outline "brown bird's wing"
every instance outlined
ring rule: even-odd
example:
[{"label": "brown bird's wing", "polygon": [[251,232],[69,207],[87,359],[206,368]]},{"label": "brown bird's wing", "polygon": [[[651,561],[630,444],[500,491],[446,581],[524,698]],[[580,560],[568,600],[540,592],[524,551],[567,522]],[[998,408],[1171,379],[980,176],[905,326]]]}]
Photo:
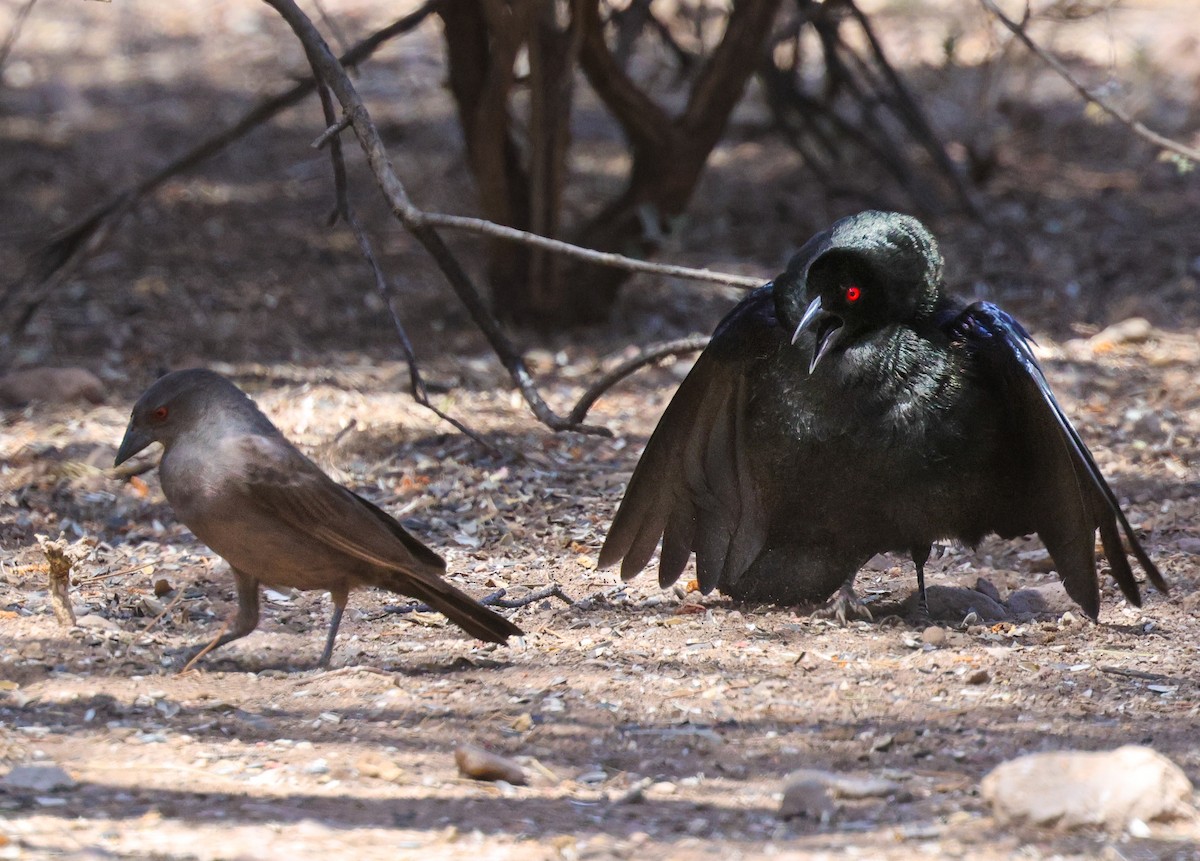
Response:
[{"label": "brown bird's wing", "polygon": [[520,629],[444,580],[445,561],[411,535],[390,515],[332,480],[312,462],[283,439],[251,434],[237,440],[244,466],[243,473],[247,494],[268,515],[350,557],[382,570],[377,585],[425,601],[475,637],[494,642],[505,642],[509,636],[521,636]]},{"label": "brown bird's wing", "polygon": [[734,582],[753,562],[765,542],[767,520],[747,458],[747,403],[754,361],[785,344],[786,337],[775,323],[773,298],[769,286],[754,292],[726,317],[669,404],[638,463],[599,556],[600,568],[621,562],[621,579],[630,580],[645,567],[662,537],[658,579],[663,588],[678,580],[692,552],[696,552],[699,585],[706,594],[722,582]]},{"label": "brown bird's wing", "polygon": [[1098,529],[1113,576],[1130,604],[1141,606],[1141,595],[1120,537],[1123,531],[1132,551],[1153,585],[1166,595],[1166,583],[1138,539],[1085,443],[1063,412],[1027,342],[1030,336],[1010,315],[991,303],[981,302],[972,305],[945,322],[948,333],[975,358],[980,371],[1002,387],[1021,439],[1028,441],[1033,462],[1030,473],[1038,478],[1029,504],[1036,520],[1036,529],[1053,558],[1067,592],[1093,620],[1098,616],[1099,587],[1094,554],[1095,534]]}]

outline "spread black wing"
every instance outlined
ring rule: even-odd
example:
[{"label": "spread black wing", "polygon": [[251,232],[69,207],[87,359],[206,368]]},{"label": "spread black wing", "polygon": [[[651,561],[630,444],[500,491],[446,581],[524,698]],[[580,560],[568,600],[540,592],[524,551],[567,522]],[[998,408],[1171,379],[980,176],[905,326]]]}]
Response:
[{"label": "spread black wing", "polygon": [[1018,322],[995,305],[981,301],[957,313],[948,313],[942,323],[948,334],[974,356],[982,372],[1002,387],[1018,433],[1034,459],[1030,473],[1036,477],[1029,502],[1038,532],[1054,560],[1067,592],[1094,620],[1099,612],[1099,592],[1095,564],[1095,532],[1097,528],[1114,578],[1130,604],[1141,606],[1141,596],[1121,539],[1121,532],[1152,584],[1165,595],[1168,586],[1142,546],[1090,452],[1054,397],[1042,370],[1029,345],[1030,337]]},{"label": "spread black wing", "polygon": [[787,336],[776,322],[771,284],[752,293],[728,314],[672,399],[642,454],[600,553],[599,564],[603,568],[621,561],[621,579],[630,580],[645,567],[662,537],[658,579],[664,588],[677,580],[695,549],[699,584],[706,594],[722,582],[733,582],[757,557],[765,540],[767,521],[747,459],[750,447],[745,444],[747,403],[754,363],[787,343]]}]

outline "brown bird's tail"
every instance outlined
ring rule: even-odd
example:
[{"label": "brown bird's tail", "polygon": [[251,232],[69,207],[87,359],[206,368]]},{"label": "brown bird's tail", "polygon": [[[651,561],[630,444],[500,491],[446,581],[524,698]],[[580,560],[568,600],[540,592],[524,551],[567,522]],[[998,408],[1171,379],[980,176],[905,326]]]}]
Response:
[{"label": "brown bird's tail", "polygon": [[419,599],[444,615],[470,635],[484,641],[504,644],[511,636],[522,636],[524,632],[509,620],[489,609],[467,594],[440,578],[416,577],[409,573],[387,572],[387,576],[376,584],[383,588]]}]

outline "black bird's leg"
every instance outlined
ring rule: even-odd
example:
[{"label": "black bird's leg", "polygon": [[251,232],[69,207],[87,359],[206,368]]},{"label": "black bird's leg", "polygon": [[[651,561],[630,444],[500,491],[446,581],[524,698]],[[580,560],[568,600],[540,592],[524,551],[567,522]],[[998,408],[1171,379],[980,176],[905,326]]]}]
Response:
[{"label": "black bird's leg", "polygon": [[916,567],[918,590],[918,611],[924,621],[931,620],[928,606],[924,573],[924,567],[931,553],[931,545],[913,547],[909,552]]},{"label": "black bird's leg", "polygon": [[193,648],[184,653],[181,657],[183,670],[188,669],[192,663],[201,656],[249,634],[257,627],[259,620],[259,593],[257,580],[234,568],[238,605],[238,610],[234,622],[233,630],[221,635],[209,642]]},{"label": "black bird's leg", "polygon": [[331,589],[330,594],[334,604],[334,608],[331,618],[330,625],[324,650],[320,659],[318,666],[324,669],[329,667],[335,640],[348,599],[348,589],[341,587],[336,589]]},{"label": "black bird's leg", "polygon": [[874,621],[871,611],[853,590],[853,583],[857,572],[850,575],[839,588],[835,596],[823,607],[813,613],[814,618],[835,619],[844,627],[851,617],[862,619],[866,621]]}]

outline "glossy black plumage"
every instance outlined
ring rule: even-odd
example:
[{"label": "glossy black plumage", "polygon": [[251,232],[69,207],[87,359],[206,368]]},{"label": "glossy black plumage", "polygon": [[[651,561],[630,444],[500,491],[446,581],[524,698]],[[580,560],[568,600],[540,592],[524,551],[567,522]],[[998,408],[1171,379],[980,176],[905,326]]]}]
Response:
[{"label": "glossy black plumage", "polygon": [[748,296],[726,318],[669,405],[635,469],[600,556],[601,567],[621,562],[622,577],[629,580],[646,566],[661,538],[660,584],[676,581],[694,550],[701,591],[719,590],[739,600],[791,603],[820,601],[851,584],[858,569],[877,552],[906,551],[915,561],[924,602],[923,565],[935,540],[958,539],[972,546],[991,532],[1006,537],[1037,533],[1046,545],[1069,594],[1093,620],[1099,613],[1099,589],[1094,550],[1097,528],[1115,579],[1131,604],[1140,605],[1140,592],[1121,544],[1122,530],[1153,585],[1165,593],[1165,582],[1139,543],[1089,452],[1057,403],[1018,323],[990,302],[966,306],[942,293],[942,261],[934,239],[916,219],[893,213],[867,212],[845,219],[809,241],[776,280]]}]

